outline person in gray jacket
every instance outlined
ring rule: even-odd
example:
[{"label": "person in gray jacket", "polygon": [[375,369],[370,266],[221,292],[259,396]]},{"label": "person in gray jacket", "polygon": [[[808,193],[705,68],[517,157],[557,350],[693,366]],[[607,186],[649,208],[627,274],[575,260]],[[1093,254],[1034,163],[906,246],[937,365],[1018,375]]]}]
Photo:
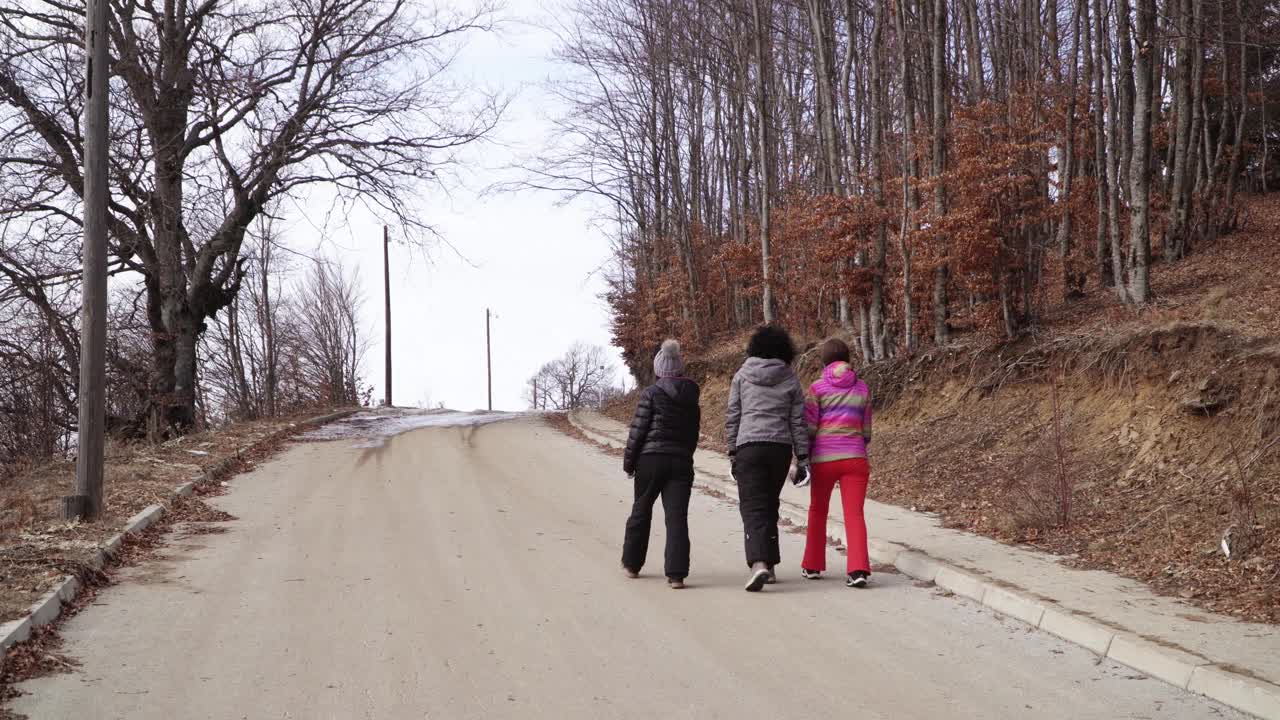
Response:
[{"label": "person in gray jacket", "polygon": [[785,484],[794,453],[797,469],[793,481],[799,488],[808,484],[808,436],[804,416],[804,393],[791,364],[797,352],[787,331],[775,326],[762,326],[755,331],[747,346],[747,358],[732,380],[726,420],[726,433],[733,475],[738,487],[740,511],[744,525],[746,558],[751,574],[745,589],[755,593],[777,580],[773,570],[780,562],[778,526],[781,491]]}]

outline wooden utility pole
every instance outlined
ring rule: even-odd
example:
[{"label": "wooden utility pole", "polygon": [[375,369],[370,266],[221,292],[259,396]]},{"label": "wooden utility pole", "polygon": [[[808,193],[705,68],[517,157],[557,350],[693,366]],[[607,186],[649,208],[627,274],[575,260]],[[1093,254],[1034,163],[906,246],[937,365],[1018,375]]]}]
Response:
[{"label": "wooden utility pole", "polygon": [[538,402],[538,381],[536,375],[533,380],[533,407],[534,411],[539,409]]},{"label": "wooden utility pole", "polygon": [[77,469],[74,495],[64,499],[64,513],[68,519],[94,520],[102,512],[105,405],[105,359],[107,287],[108,121],[108,0],[88,0],[86,6],[85,46],[86,50],[85,104],[84,111],[82,291]]},{"label": "wooden utility pole", "polygon": [[389,265],[389,230],[384,224],[384,272],[385,338],[385,391],[384,404],[387,408],[392,406],[392,339],[391,316],[391,299]]},{"label": "wooden utility pole", "polygon": [[490,309],[486,308],[486,360],[487,376],[488,398],[488,410],[493,411],[492,390],[491,348],[490,320],[491,316]]}]

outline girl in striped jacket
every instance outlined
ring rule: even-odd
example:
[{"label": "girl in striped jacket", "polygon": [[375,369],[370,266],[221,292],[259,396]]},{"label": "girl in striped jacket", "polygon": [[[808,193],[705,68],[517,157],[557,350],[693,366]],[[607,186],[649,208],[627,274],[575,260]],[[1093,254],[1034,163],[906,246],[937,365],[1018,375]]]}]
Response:
[{"label": "girl in striped jacket", "polygon": [[829,339],[820,350],[824,369],[822,378],[810,386],[805,397],[805,418],[810,441],[811,497],[802,574],[807,579],[818,579],[826,568],[827,520],[831,496],[836,485],[840,486],[847,538],[847,586],[864,588],[870,576],[866,525],[863,511],[869,476],[867,448],[870,442],[872,413],[870,391],[851,366],[848,345],[839,339]]}]

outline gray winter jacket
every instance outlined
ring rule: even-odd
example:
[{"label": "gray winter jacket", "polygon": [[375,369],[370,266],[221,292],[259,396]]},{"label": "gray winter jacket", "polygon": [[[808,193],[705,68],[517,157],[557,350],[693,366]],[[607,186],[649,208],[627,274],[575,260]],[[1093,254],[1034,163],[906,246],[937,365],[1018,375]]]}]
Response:
[{"label": "gray winter jacket", "polygon": [[727,443],[731,452],[743,445],[755,442],[779,443],[792,446],[796,458],[806,459],[808,455],[809,441],[804,416],[804,396],[798,379],[790,365],[780,360],[749,357],[732,379],[726,422]]}]

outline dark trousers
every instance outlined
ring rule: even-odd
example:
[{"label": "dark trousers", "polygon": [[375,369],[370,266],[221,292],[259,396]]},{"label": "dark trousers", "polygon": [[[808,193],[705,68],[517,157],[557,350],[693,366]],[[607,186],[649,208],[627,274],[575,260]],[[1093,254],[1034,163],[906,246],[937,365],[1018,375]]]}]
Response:
[{"label": "dark trousers", "polygon": [[630,516],[627,521],[623,547],[622,563],[624,567],[638,572],[645,564],[650,536],[653,506],[661,495],[666,526],[665,576],[683,580],[689,574],[690,546],[687,515],[692,489],[694,473],[692,458],[654,454],[641,454],[637,460],[634,481],[634,501]]},{"label": "dark trousers", "polygon": [[745,551],[748,567],[757,562],[764,562],[772,566],[780,563],[779,534],[778,530],[780,495],[790,468],[792,450],[790,446],[776,443],[760,443],[738,447],[733,462],[733,473],[738,486],[739,504],[745,535]]}]

